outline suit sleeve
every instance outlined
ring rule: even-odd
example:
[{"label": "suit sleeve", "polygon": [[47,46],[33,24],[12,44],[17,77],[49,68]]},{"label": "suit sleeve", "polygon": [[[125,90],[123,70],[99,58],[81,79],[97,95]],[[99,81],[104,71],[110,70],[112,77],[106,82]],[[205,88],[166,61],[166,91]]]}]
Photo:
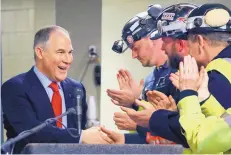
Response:
[{"label": "suit sleeve", "polygon": [[136,133],[137,134],[125,134],[125,144],[147,144],[146,139],[146,137],[144,136],[142,136]]},{"label": "suit sleeve", "polygon": [[[17,134],[19,134],[24,131],[27,130],[31,129],[36,126],[37,126],[42,123],[37,118],[36,114],[30,101],[26,94],[23,90],[23,85],[17,82],[13,81],[8,81],[2,85],[2,91],[1,95],[3,110],[5,117],[11,125]],[[71,136],[70,135],[67,130],[59,128],[50,125],[36,133],[24,139],[23,141],[27,143],[78,143],[79,141],[79,135],[75,138]],[[70,129],[70,130],[75,136],[78,133],[76,129]]]},{"label": "suit sleeve", "polygon": [[180,113],[180,123],[182,127],[184,130],[184,134],[191,149],[193,153],[202,153],[206,154],[211,153],[211,154],[224,152],[228,151],[231,147],[231,108],[230,108],[226,111],[226,115],[221,116],[221,117],[214,116],[204,117],[206,116],[202,113],[200,105],[197,96],[192,94],[192,95],[188,96],[184,98],[179,101],[178,106]]}]

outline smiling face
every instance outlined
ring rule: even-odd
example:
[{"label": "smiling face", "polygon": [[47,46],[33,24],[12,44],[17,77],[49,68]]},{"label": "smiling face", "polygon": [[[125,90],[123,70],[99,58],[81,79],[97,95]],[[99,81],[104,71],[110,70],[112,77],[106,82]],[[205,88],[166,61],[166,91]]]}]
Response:
[{"label": "smiling face", "polygon": [[67,73],[73,60],[73,56],[72,53],[73,49],[70,37],[69,36],[66,32],[61,29],[54,29],[50,34],[49,39],[45,46],[40,44],[39,45],[35,47],[36,59],[36,65],[40,72],[47,76],[50,80],[58,82],[64,81],[67,76]]}]

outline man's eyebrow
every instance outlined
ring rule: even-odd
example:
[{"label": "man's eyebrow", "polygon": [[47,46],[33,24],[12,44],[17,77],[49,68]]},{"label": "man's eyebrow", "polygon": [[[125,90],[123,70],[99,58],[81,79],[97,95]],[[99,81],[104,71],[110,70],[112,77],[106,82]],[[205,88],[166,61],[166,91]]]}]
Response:
[{"label": "man's eyebrow", "polygon": [[[55,51],[59,52],[65,52],[65,50],[63,49],[59,49]],[[75,50],[71,49],[71,50],[67,52],[73,52]]]},{"label": "man's eyebrow", "polygon": [[68,52],[73,52],[75,50],[73,49],[72,49]]},{"label": "man's eyebrow", "polygon": [[64,49],[58,49],[55,51],[60,52],[58,51],[62,52],[66,52],[65,51]]}]

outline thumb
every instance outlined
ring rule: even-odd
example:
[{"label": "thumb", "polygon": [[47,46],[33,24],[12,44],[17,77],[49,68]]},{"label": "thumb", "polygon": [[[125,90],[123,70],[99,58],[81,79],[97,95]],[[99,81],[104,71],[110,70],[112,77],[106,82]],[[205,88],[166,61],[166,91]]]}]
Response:
[{"label": "thumb", "polygon": [[126,107],[120,106],[121,110],[127,113],[130,113],[128,112],[132,109]]},{"label": "thumb", "polygon": [[208,74],[205,68],[204,71],[204,79],[207,83],[208,86],[208,83],[209,79]]},{"label": "thumb", "polygon": [[171,104],[175,104],[176,106],[176,103],[173,97],[170,95],[169,98],[169,100]]},{"label": "thumb", "polygon": [[101,126],[101,131],[107,135],[109,137],[113,139],[114,139],[115,136],[113,131],[107,129],[103,126]]},{"label": "thumb", "polygon": [[113,132],[112,131],[107,129],[103,126],[100,127],[100,128],[102,132],[103,132],[108,135],[109,135]]},{"label": "thumb", "polygon": [[[141,101],[137,99],[136,98],[135,102],[137,105],[143,107],[145,109],[150,109],[147,107],[150,107],[146,104],[149,103],[143,100]],[[145,104],[145,102],[146,102],[146,103]]]},{"label": "thumb", "polygon": [[144,87],[144,79],[141,79],[140,82],[139,87],[142,88]]},{"label": "thumb", "polygon": [[205,70],[203,66],[200,68],[199,76],[198,85],[200,87],[202,85],[204,77],[204,70]]}]

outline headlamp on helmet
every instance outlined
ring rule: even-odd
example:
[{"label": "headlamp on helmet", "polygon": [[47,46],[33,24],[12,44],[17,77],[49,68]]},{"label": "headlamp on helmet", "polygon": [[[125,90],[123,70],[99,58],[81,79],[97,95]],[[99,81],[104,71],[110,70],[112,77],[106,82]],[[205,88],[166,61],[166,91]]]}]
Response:
[{"label": "headlamp on helmet", "polygon": [[[186,25],[187,31],[198,32],[196,31],[201,32],[204,30],[204,32],[211,31],[230,31],[231,33],[231,21],[230,12],[227,10],[223,8],[218,7],[214,7],[206,11],[203,15],[199,16],[193,16],[191,15],[187,20],[187,27]],[[197,8],[199,9],[194,11],[197,11],[201,8]],[[194,14],[194,12],[191,13]]]}]

